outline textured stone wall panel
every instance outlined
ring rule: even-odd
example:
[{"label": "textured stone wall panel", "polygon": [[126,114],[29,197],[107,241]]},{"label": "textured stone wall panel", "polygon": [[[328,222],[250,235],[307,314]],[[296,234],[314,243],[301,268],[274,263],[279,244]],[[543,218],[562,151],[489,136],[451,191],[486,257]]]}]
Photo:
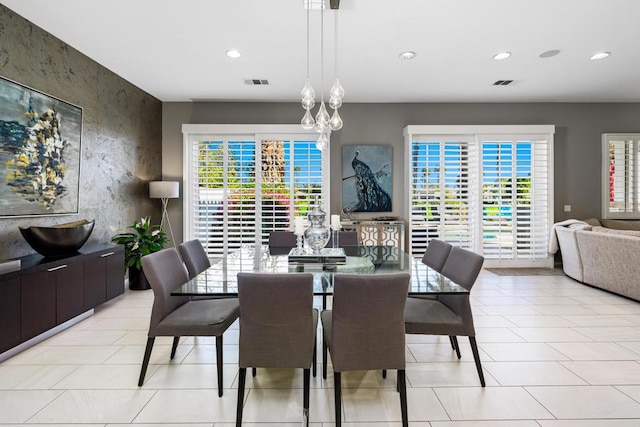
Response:
[{"label": "textured stone wall panel", "polygon": [[81,153],[79,215],[47,216],[20,218],[0,218],[0,259],[12,258],[34,252],[19,234],[18,226],[49,225],[72,221],[79,218],[95,219],[97,223],[89,241],[108,241],[113,234],[111,226],[126,227],[137,218],[150,215],[154,221],[160,221],[160,202],[148,198],[148,181],[161,179],[161,134],[162,106],[161,102],[56,38],[0,5],[0,75],[79,106],[83,108],[83,131]]}]

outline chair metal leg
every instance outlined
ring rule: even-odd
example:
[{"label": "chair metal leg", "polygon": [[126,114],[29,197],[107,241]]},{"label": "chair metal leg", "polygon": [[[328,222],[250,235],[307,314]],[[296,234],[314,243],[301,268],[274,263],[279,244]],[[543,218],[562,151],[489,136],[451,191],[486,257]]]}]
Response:
[{"label": "chair metal leg", "polygon": [[257,369],[256,367],[252,367],[252,376],[255,377],[256,377],[257,373]]},{"label": "chair metal leg", "polygon": [[153,347],[154,342],[156,337],[148,337],[147,343],[143,359],[140,376],[138,382],[138,386],[142,386],[143,384],[151,354]]},{"label": "chair metal leg", "polygon": [[327,352],[328,352],[327,347],[326,340],[325,342],[324,332],[323,334],[323,373],[323,379],[327,380],[327,361],[328,357]]},{"label": "chair metal leg", "polygon": [[309,426],[309,412],[310,390],[310,369],[303,369],[303,384],[304,382],[303,389],[303,416],[304,426],[307,427]]},{"label": "chair metal leg", "polygon": [[382,371],[382,378],[385,379],[387,378],[387,371],[388,370],[384,369]]},{"label": "chair metal leg", "polygon": [[469,339],[476,366],[482,387],[485,387],[485,381],[481,365],[481,363],[477,346],[477,343],[475,337],[470,336]]},{"label": "chair metal leg", "polygon": [[458,341],[456,336],[450,336],[450,340],[451,338],[453,345],[454,343],[454,348],[456,352],[457,358],[460,359],[461,357],[460,349],[459,346]]},{"label": "chair metal leg", "polygon": [[313,377],[315,378],[317,375],[317,340],[314,334],[313,358],[312,365],[312,369]]},{"label": "chair metal leg", "polygon": [[223,339],[222,335],[218,335],[220,336],[216,336],[216,352],[217,366],[218,388],[218,394],[221,398],[223,394]]},{"label": "chair metal leg", "polygon": [[240,368],[239,371],[238,395],[237,406],[236,423],[236,427],[240,427],[242,424],[242,419],[244,399],[245,386],[246,376],[246,368]]},{"label": "chair metal leg", "polygon": [[179,336],[175,336],[173,339],[173,343],[171,352],[170,359],[173,360],[175,356],[180,337]]},{"label": "chair metal leg", "polygon": [[453,342],[453,340],[454,336],[449,336],[450,343],[453,351],[454,350],[455,350],[454,340]]},{"label": "chair metal leg", "polygon": [[335,405],[334,403],[335,409],[335,427],[341,427],[341,372],[334,372],[334,387]]},{"label": "chair metal leg", "polygon": [[402,427],[408,427],[408,420],[407,401],[406,384],[405,369],[402,370],[398,370],[397,374],[398,380],[398,385],[400,396],[400,400],[402,419]]}]

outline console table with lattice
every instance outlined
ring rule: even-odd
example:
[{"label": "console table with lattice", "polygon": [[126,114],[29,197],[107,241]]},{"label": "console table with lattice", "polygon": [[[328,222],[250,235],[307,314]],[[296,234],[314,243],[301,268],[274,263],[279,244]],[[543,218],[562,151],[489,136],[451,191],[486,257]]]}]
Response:
[{"label": "console table with lattice", "polygon": [[343,231],[358,231],[359,245],[376,246],[395,246],[404,251],[405,239],[405,226],[404,221],[396,220],[391,221],[373,220],[342,220],[341,224]]}]

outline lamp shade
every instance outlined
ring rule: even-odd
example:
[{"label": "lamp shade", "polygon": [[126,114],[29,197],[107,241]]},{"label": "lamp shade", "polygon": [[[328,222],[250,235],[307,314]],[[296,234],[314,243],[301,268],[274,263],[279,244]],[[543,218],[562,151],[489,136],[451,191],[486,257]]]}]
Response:
[{"label": "lamp shade", "polygon": [[179,182],[169,181],[153,181],[149,183],[149,198],[179,198]]}]

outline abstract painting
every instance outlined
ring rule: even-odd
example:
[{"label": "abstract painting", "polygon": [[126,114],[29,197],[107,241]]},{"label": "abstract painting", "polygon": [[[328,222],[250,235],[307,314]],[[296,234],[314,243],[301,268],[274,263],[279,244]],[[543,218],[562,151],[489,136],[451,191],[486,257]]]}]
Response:
[{"label": "abstract painting", "polygon": [[392,145],[344,145],[342,149],[342,208],[344,212],[392,212]]},{"label": "abstract painting", "polygon": [[54,215],[78,213],[80,157],[82,130],[82,112],[81,108],[0,76],[0,217],[12,217],[42,215]]}]

